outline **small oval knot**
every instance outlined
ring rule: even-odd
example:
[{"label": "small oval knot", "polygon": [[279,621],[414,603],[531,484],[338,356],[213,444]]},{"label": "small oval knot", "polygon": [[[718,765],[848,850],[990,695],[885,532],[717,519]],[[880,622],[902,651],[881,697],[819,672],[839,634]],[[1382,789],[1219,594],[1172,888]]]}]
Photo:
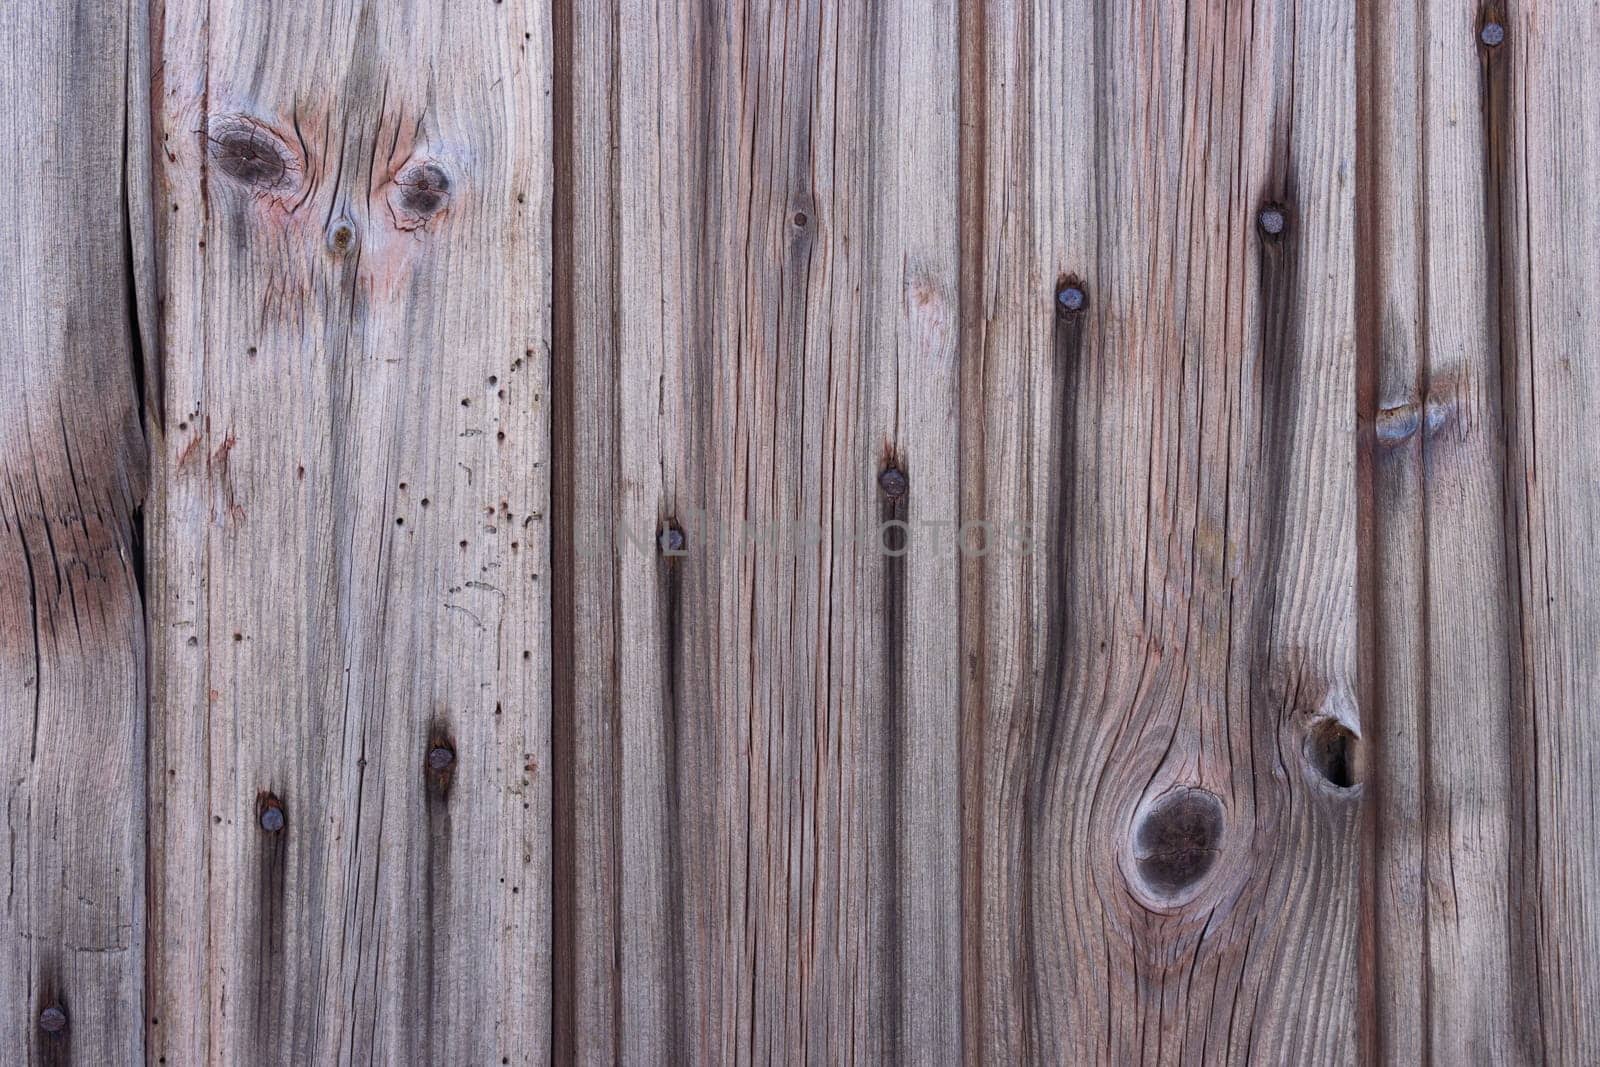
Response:
[{"label": "small oval knot", "polygon": [[335,256],[342,256],[346,254],[356,245],[356,231],[353,223],[346,219],[340,218],[329,228],[327,240],[329,249]]},{"label": "small oval knot", "polygon": [[1139,875],[1147,890],[1155,897],[1175,897],[1200,882],[1212,868],[1220,851],[1225,826],[1222,803],[1215,794],[1197,787],[1178,787],[1161,796],[1144,815],[1135,831],[1134,856]]},{"label": "small oval knot", "polygon": [[286,184],[296,166],[293,156],[272,131],[259,122],[246,116],[224,116],[214,120],[207,134],[208,155],[212,163],[220,172],[241,183],[263,189],[274,189]]}]

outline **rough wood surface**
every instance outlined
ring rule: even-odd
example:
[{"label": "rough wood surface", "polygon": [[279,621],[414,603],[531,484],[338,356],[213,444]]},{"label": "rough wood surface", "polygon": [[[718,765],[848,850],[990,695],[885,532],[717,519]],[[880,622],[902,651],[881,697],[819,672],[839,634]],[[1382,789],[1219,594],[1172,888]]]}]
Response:
[{"label": "rough wood surface", "polygon": [[0,117],[19,156],[0,246],[0,672],[7,849],[0,1063],[1562,1063],[1600,1060],[1600,828],[1591,786],[1600,768],[1600,467],[1595,326],[1600,13],[1585,4],[1274,0],[770,2],[158,3],[105,8],[22,1],[0,24]]},{"label": "rough wood surface", "polygon": [[165,431],[156,438],[149,612],[153,636],[151,1054],[171,1062],[546,1062],[549,1057],[550,892],[547,368],[551,174],[549,11],[541,4],[266,6],[169,2],[153,28]]},{"label": "rough wood surface", "polygon": [[[967,470],[967,509],[1029,517],[1041,533],[1038,553],[1018,559],[998,554],[969,569],[968,788],[968,1053],[981,1062],[1325,1062],[1351,1059],[1355,1044],[1361,787],[1347,758],[1362,728],[1356,705],[1352,9],[1287,1],[1261,4],[985,5],[967,30],[969,294],[963,431],[982,442]],[[1079,311],[1051,299],[1068,288],[1087,297]]]},{"label": "rough wood surface", "polygon": [[[683,8],[623,2],[612,16],[570,9],[572,129],[560,203],[569,207],[572,274],[558,286],[575,356],[564,404],[574,556],[615,535],[617,551],[574,560],[570,593],[557,593],[577,656],[572,749],[571,861],[572,931],[556,933],[576,985],[569,1020],[587,1058],[645,1062],[954,1060],[959,1054],[959,840],[956,565],[947,533],[912,538],[903,555],[885,556],[868,543],[882,521],[955,521],[957,474],[957,203],[956,16],[954,6]],[[891,499],[878,479],[891,466],[909,478],[909,490]]]},{"label": "rough wood surface", "polygon": [[1377,358],[1365,408],[1372,419],[1372,534],[1378,807],[1373,813],[1373,1056],[1387,1062],[1586,1062],[1596,1056],[1600,1032],[1586,1006],[1600,993],[1600,860],[1591,787],[1600,759],[1595,737],[1600,609],[1593,587],[1600,563],[1595,531],[1600,454],[1591,422],[1599,377],[1589,356],[1600,342],[1591,314],[1596,223],[1578,206],[1592,197],[1600,155],[1588,136],[1600,107],[1591,59],[1600,24],[1592,6],[1432,4],[1419,17],[1404,4],[1376,16],[1399,32],[1371,34],[1370,196],[1361,202],[1365,244],[1372,258],[1366,342]]},{"label": "rough wood surface", "polygon": [[0,212],[0,562],[0,779],[3,784],[5,877],[0,932],[0,1060],[9,1063],[134,1063],[140,1060],[145,918],[144,825],[145,649],[137,516],[145,485],[145,447],[139,424],[133,313],[128,300],[123,165],[127,94],[126,35],[138,29],[137,7],[30,4],[8,7],[0,25],[0,126],[14,151],[5,212]]}]

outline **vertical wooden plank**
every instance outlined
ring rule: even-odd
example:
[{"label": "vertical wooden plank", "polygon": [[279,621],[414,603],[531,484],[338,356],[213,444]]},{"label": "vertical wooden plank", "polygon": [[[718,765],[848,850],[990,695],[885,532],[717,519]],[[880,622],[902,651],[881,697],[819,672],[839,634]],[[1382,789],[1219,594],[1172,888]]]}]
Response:
[{"label": "vertical wooden plank", "polygon": [[1395,1063],[1433,1056],[1449,1062],[1519,1060],[1528,1053],[1513,1042],[1515,968],[1511,938],[1512,763],[1506,759],[1512,726],[1505,704],[1510,678],[1501,470],[1505,451],[1496,314],[1500,251],[1489,161],[1495,132],[1497,54],[1476,40],[1478,9],[1474,3],[1451,2],[1374,14],[1389,30],[1373,38],[1372,63],[1381,71],[1366,143],[1373,147],[1372,194],[1362,205],[1372,218],[1375,387],[1370,409],[1374,486],[1373,512],[1379,805],[1375,817],[1375,968],[1378,1056]]},{"label": "vertical wooden plank", "polygon": [[[1355,701],[1355,534],[1352,10],[1287,0],[1269,4],[987,5],[965,67],[983,99],[971,104],[968,203],[982,209],[968,220],[970,351],[962,418],[986,443],[966,476],[968,506],[1037,524],[1037,554],[991,556],[971,574],[967,605],[980,611],[967,709],[978,768],[968,782],[969,879],[982,929],[968,942],[979,1055],[1007,1062],[1347,1061],[1354,1056],[1361,724]],[[1028,424],[992,397],[1031,396]]]},{"label": "vertical wooden plank", "polygon": [[0,218],[0,453],[0,663],[6,866],[0,971],[1,1060],[11,1063],[132,1063],[143,1058],[144,812],[143,804],[145,664],[137,515],[146,483],[136,379],[139,356],[128,294],[125,158],[128,33],[137,31],[136,6],[28,4],[10,5],[0,25],[0,122],[16,154],[7,209]]},{"label": "vertical wooden plank", "polygon": [[1509,643],[1513,664],[1508,745],[1513,806],[1510,858],[1513,1026],[1519,1056],[1551,1062],[1591,1062],[1600,1056],[1600,1026],[1589,1006],[1600,997],[1600,854],[1594,784],[1600,772],[1600,667],[1594,652],[1600,645],[1600,444],[1593,427],[1600,382],[1593,356],[1600,346],[1593,308],[1600,285],[1593,268],[1600,232],[1591,207],[1600,184],[1600,152],[1592,133],[1600,119],[1600,88],[1592,59],[1600,42],[1600,14],[1592,5],[1520,4],[1488,5],[1478,16],[1487,122],[1485,148],[1495,341],[1508,439],[1504,462],[1513,622]]},{"label": "vertical wooden plank", "polygon": [[[956,14],[953,4],[662,6],[624,2],[617,18],[618,398],[616,688],[620,709],[620,1057],[627,1062],[920,1059],[947,1062],[959,1057],[959,839],[956,580],[957,214]],[[946,523],[942,539],[931,531],[887,556],[871,543],[883,521]],[[907,485],[886,493],[879,476],[891,466]]]},{"label": "vertical wooden plank", "polygon": [[167,3],[154,24],[166,431],[157,442],[151,588],[155,667],[151,785],[154,909],[153,1049],[171,1062],[395,1061],[544,1063],[550,1058],[549,642],[547,503],[551,143],[549,26],[546,4],[261,6]]}]

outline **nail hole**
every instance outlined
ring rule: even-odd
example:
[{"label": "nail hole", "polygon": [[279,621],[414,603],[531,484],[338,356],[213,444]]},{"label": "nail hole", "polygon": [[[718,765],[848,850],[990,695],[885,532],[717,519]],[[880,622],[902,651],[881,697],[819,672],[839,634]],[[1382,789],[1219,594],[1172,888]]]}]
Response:
[{"label": "nail hole", "polygon": [[448,795],[452,782],[457,755],[454,743],[449,735],[447,727],[443,722],[435,722],[431,728],[429,746],[424,759],[424,772],[428,792],[437,799],[444,800]]},{"label": "nail hole", "polygon": [[884,494],[892,500],[896,500],[906,495],[909,488],[908,478],[903,471],[896,467],[888,467],[879,474],[879,485]]},{"label": "nail hole", "polygon": [[1223,809],[1218,797],[1206,790],[1192,787],[1178,787],[1159,798],[1144,815],[1136,831],[1134,854],[1139,875],[1147,888],[1157,896],[1173,896],[1197,884],[1212,868],[1219,852],[1224,829]]},{"label": "nail hole", "polygon": [[686,553],[686,536],[684,532],[676,523],[669,520],[663,527],[658,536],[658,546],[663,555],[680,556]]},{"label": "nail hole", "polygon": [[258,796],[257,804],[259,825],[264,832],[275,834],[282,831],[286,826],[286,812],[280,799],[270,793],[263,793]]},{"label": "nail hole", "polygon": [[1325,780],[1338,789],[1351,789],[1357,784],[1357,737],[1345,726],[1336,720],[1326,719],[1318,722],[1309,730],[1305,744],[1305,752],[1308,762]]},{"label": "nail hole", "polygon": [[1258,227],[1263,234],[1269,237],[1280,237],[1285,233],[1288,227],[1288,217],[1287,210],[1280,205],[1270,204],[1263,207],[1258,213],[1257,220]]},{"label": "nail hole", "polygon": [[1055,299],[1057,314],[1063,318],[1072,318],[1083,312],[1087,307],[1088,299],[1086,289],[1081,281],[1073,276],[1068,276],[1059,282],[1056,290]]}]

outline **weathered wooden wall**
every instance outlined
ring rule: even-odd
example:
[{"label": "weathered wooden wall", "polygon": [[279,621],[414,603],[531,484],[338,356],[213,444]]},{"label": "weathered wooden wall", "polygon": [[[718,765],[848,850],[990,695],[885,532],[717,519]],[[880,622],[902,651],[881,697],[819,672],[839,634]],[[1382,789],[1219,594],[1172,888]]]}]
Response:
[{"label": "weathered wooden wall", "polygon": [[1600,812],[1600,483],[1596,301],[1600,10],[1585,5],[1194,0],[743,4],[486,0],[468,4],[16,3],[0,30],[4,122],[19,155],[0,231],[0,697],[5,735],[4,1061],[105,1063],[1340,1062],[1588,1063],[1600,1058]]}]

